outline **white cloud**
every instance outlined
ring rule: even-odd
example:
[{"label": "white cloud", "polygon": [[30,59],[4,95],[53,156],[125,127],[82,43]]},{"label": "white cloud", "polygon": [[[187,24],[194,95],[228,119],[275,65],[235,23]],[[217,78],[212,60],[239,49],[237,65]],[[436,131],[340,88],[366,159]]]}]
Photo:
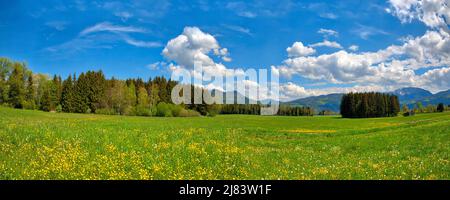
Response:
[{"label": "white cloud", "polygon": [[365,40],[369,39],[371,36],[376,35],[389,35],[389,33],[385,31],[374,27],[358,24],[356,28],[350,31],[354,34],[357,35],[361,38]]},{"label": "white cloud", "polygon": [[185,27],[182,34],[173,39],[170,40],[165,47],[162,53],[167,60],[173,61],[177,63],[181,66],[187,68],[194,68],[194,62],[200,62],[204,66],[214,66],[218,67],[220,64],[215,63],[209,55],[211,52],[215,54],[213,55],[225,57],[225,60],[230,59],[226,55],[228,54],[228,50],[225,48],[220,48],[220,46],[216,39],[211,35],[207,33],[202,32],[199,28],[195,27]]},{"label": "white cloud", "polygon": [[351,45],[348,49],[352,51],[358,51],[359,47],[358,45]]},{"label": "white cloud", "polygon": [[123,36],[124,41],[128,44],[138,47],[152,48],[155,47],[160,47],[163,45],[159,42],[147,41],[143,41],[137,40],[125,35],[126,36]]},{"label": "white cloud", "polygon": [[91,1],[93,5],[97,6],[97,8],[103,9],[113,14],[118,17],[123,21],[127,21],[128,19],[132,17],[140,21],[148,22],[148,21],[163,17],[171,10],[172,3],[169,1],[142,0],[141,0],[137,1],[100,1],[102,2]]},{"label": "white cloud", "polygon": [[[98,37],[94,38],[89,36],[81,38],[78,37],[58,45],[48,47],[43,50],[53,53],[53,57],[63,58],[67,56],[65,55],[69,55],[87,49],[109,49],[113,47],[110,44],[106,43],[98,43],[99,39]],[[110,40],[110,38],[106,38],[102,35],[101,38],[106,40]]]},{"label": "white cloud", "polygon": [[157,70],[161,67],[165,67],[168,66],[166,62],[160,61],[153,63],[147,65],[146,67],[151,70]]},{"label": "white cloud", "polygon": [[326,47],[335,48],[342,49],[342,46],[338,43],[333,41],[323,40],[325,41],[321,42],[310,45],[312,47],[323,47],[321,46]]},{"label": "white cloud", "polygon": [[291,82],[288,82],[288,83],[280,85],[280,89],[282,100],[288,100],[302,98],[310,96],[320,95],[318,94],[317,94],[312,91],[308,91],[303,87]]},{"label": "white cloud", "polygon": [[252,34],[250,30],[250,29],[239,26],[233,25],[222,25],[226,28],[230,29],[230,30],[246,34],[247,35],[252,36]]},{"label": "white cloud", "polygon": [[410,22],[415,19],[421,21],[429,27],[434,28],[443,28],[448,31],[448,26],[450,22],[450,4],[449,0],[388,0],[391,5],[391,9],[386,10],[396,16],[400,19],[402,23]]},{"label": "white cloud", "polygon": [[133,46],[139,47],[152,48],[156,47],[160,47],[163,45],[161,43],[153,41],[143,41],[135,39],[127,34],[134,33],[146,33],[147,30],[137,27],[129,26],[125,26],[115,25],[108,22],[102,22],[86,28],[79,33],[78,36],[68,41],[61,44],[52,46],[45,48],[46,51],[48,51],[59,54],[63,57],[65,56],[62,54],[71,54],[87,49],[112,48],[112,44],[121,41]]},{"label": "white cloud", "polygon": [[430,70],[420,76],[421,78],[422,83],[419,84],[427,86],[427,89],[432,90],[430,91],[436,92],[445,89],[449,89],[450,85],[450,67],[445,67],[443,68]]},{"label": "white cloud", "polygon": [[147,32],[145,29],[136,27],[128,26],[121,26],[112,24],[109,22],[103,22],[87,28],[80,32],[80,36],[82,36],[93,33],[99,32],[103,32],[107,31],[107,32],[126,33],[143,33]]},{"label": "white cloud", "polygon": [[319,29],[318,33],[324,35],[326,37],[332,36],[336,37],[340,34],[337,31],[329,29],[325,29],[321,28],[322,29]]},{"label": "white cloud", "polygon": [[227,56],[223,56],[222,59],[224,62],[230,62],[233,60],[231,58]]},{"label": "white cloud", "polygon": [[127,26],[123,26],[111,24],[110,22],[101,22],[103,23],[94,24],[96,25],[84,29],[84,30],[80,32],[79,37],[83,37],[100,32],[106,32],[113,33],[128,44],[132,45],[132,46],[148,48],[161,47],[162,45],[161,43],[152,41],[145,41],[137,40],[129,36],[128,33],[145,33],[149,31],[139,27]]},{"label": "white cloud", "polygon": [[303,87],[292,82],[287,82],[289,83],[280,84],[280,93],[281,91],[280,97],[282,101],[287,101],[312,96],[316,96],[337,93],[361,92],[378,91],[389,91],[384,87],[376,85],[367,85],[363,86],[361,85],[357,85],[349,87],[331,87],[315,89],[307,89]]},{"label": "white cloud", "polygon": [[315,53],[316,52],[314,48],[304,46],[302,42],[295,42],[292,46],[287,48],[286,50],[288,53],[288,57],[292,57],[307,56]]},{"label": "white cloud", "polygon": [[[230,76],[241,76],[245,75],[245,70],[241,68],[234,68],[236,69],[227,68],[224,64],[215,62],[213,56],[219,57],[223,60],[229,59],[227,56],[229,53],[227,48],[222,48],[214,37],[210,34],[202,31],[196,27],[185,27],[182,33],[168,42],[162,53],[165,58],[170,62],[174,62],[178,65],[170,68],[176,74],[177,70],[182,68],[188,70],[194,80],[201,80],[200,78],[207,76],[214,76],[221,75],[229,77]],[[257,93],[247,94],[250,99],[261,100],[270,98],[277,99],[278,95],[274,96],[274,92],[270,93],[268,88],[253,80],[244,80],[242,82],[244,87],[254,91],[260,90],[259,97]],[[220,83],[212,82],[214,83],[203,83],[196,86],[212,89],[217,89],[223,91],[232,91],[237,89],[234,82],[226,82],[225,86]],[[198,63],[202,65],[203,74],[202,74],[194,68],[194,63]],[[276,68],[272,68],[277,74],[278,70]]]},{"label": "white cloud", "polygon": [[[343,50],[330,54],[324,54],[316,56],[303,57],[305,56],[291,57],[285,60],[283,66],[278,67],[280,74],[289,77],[296,74],[314,80],[324,80],[333,83],[343,83],[374,84],[383,85],[387,87],[394,86],[398,87],[405,86],[419,86],[430,90],[447,89],[450,85],[450,81],[443,75],[447,75],[449,67],[445,67],[432,73],[421,75],[415,74],[414,70],[429,67],[450,66],[450,35],[444,31],[427,31],[423,36],[411,39],[407,41],[402,45],[392,45],[385,49],[380,50],[376,52],[352,53]],[[428,82],[423,80],[435,79]],[[439,83],[434,85],[433,81]]]},{"label": "white cloud", "polygon": [[249,10],[249,9],[246,3],[242,2],[229,2],[224,6],[228,9],[233,11],[239,16],[249,18],[254,18],[258,15],[254,12]]},{"label": "white cloud", "polygon": [[298,4],[291,1],[265,1],[263,4],[258,1],[231,1],[233,2],[228,2],[223,5],[225,8],[235,13],[240,17],[253,18],[260,16],[269,17],[276,17],[284,15],[288,13],[294,9]]},{"label": "white cloud", "polygon": [[175,62],[178,66],[172,69],[182,68],[189,70],[194,79],[201,79],[202,74],[194,69],[194,64],[201,64],[204,75],[220,75],[229,76],[234,75],[234,70],[227,68],[224,64],[215,62],[212,56],[220,58],[225,62],[231,61],[228,50],[227,48],[222,48],[214,37],[210,34],[202,31],[196,27],[185,27],[182,33],[168,42],[162,52],[162,55],[170,62]]}]

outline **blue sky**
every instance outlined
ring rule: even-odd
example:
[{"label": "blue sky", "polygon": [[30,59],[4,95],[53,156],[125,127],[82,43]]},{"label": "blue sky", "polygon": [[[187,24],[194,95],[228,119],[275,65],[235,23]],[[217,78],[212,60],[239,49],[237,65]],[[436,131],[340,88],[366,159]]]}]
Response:
[{"label": "blue sky", "polygon": [[[203,0],[193,1],[88,1],[81,0],[65,1],[27,1],[23,0],[11,1],[1,0],[0,5],[0,56],[4,56],[17,60],[26,61],[31,69],[36,72],[61,75],[65,77],[71,73],[101,68],[108,77],[112,76],[121,78],[138,77],[146,78],[158,75],[170,76],[170,70],[165,65],[154,68],[148,66],[154,63],[161,62],[177,64],[177,60],[169,59],[161,53],[168,42],[183,33],[184,27],[196,27],[204,33],[212,35],[217,41],[221,48],[227,48],[231,62],[226,62],[227,68],[268,68],[273,65],[283,69],[297,67],[287,65],[285,61],[290,58],[286,49],[299,41],[305,46],[313,47],[315,52],[312,56],[329,55],[341,51],[357,54],[379,51],[393,45],[403,45],[406,40],[422,36],[431,30],[438,32],[438,28],[429,26],[423,19],[403,20],[403,17],[392,12],[398,6],[390,2],[378,0],[370,1],[359,0],[335,1],[210,1]],[[305,89],[368,86],[382,86],[375,83],[367,84],[359,81],[334,78],[320,78],[306,74],[302,67],[301,72],[293,70],[281,70],[291,74],[281,77],[281,83],[289,83]],[[421,75],[431,69],[440,69],[449,65],[445,62],[439,62],[438,66],[409,68]],[[339,44],[341,48],[315,45],[325,40]],[[436,90],[445,89],[449,82],[445,82],[438,87],[434,86],[429,88]],[[405,85],[417,86],[417,83],[405,84],[401,83],[384,89],[389,89]],[[215,62],[226,63],[218,57],[210,56]],[[348,48],[353,45],[359,47],[352,50]],[[325,91],[308,94],[326,93]]]}]

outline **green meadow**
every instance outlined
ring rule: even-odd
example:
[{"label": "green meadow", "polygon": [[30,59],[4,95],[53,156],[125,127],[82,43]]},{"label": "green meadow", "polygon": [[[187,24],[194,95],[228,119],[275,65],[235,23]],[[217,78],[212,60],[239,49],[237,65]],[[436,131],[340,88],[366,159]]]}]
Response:
[{"label": "green meadow", "polygon": [[450,179],[450,112],[427,114],[420,114],[410,117],[403,117],[359,119],[344,119],[337,116],[292,117],[282,116],[221,115],[214,117],[168,118],[116,116],[81,114],[51,113],[38,111],[20,110],[0,107],[0,179]]}]

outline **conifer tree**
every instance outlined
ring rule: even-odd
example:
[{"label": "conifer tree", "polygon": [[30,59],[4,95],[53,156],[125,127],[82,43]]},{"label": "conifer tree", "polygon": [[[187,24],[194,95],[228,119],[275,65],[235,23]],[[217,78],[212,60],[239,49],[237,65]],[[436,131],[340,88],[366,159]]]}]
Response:
[{"label": "conifer tree", "polygon": [[63,82],[62,86],[61,99],[61,104],[63,112],[75,112],[74,106],[75,108],[74,89],[74,85],[72,80],[72,76],[69,75],[67,79]]},{"label": "conifer tree", "polygon": [[439,103],[437,107],[437,112],[444,112],[444,104],[443,103]]},{"label": "conifer tree", "polygon": [[9,87],[8,96],[8,100],[11,105],[16,108],[22,108],[25,100],[25,96],[26,92],[25,87],[25,70],[26,70],[23,64],[16,62],[13,65],[13,70],[9,78],[7,83]]}]

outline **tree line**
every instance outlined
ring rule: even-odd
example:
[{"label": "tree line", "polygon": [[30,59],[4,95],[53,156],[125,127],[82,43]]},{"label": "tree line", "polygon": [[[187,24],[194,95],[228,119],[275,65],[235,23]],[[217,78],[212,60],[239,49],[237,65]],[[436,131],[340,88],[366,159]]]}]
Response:
[{"label": "tree line", "polygon": [[150,116],[195,116],[208,113],[208,110],[202,110],[202,113],[196,111],[200,106],[195,106],[189,107],[182,105],[176,105],[172,104],[170,94],[172,89],[177,83],[176,81],[168,80],[163,77],[157,77],[145,81],[139,78],[135,79],[119,80],[114,78],[106,79],[102,71],[89,71],[78,76],[74,74],[69,76],[64,80],[59,76],[50,77],[44,74],[35,74],[27,68],[26,63],[16,62],[12,61],[6,58],[0,58],[0,104],[10,106],[15,108],[32,109],[37,109],[45,111],[53,111],[75,113],[93,113]]},{"label": "tree line", "polygon": [[[260,111],[263,106],[262,104],[223,104],[225,105],[221,105],[221,114],[241,114],[256,115],[260,115]],[[314,114],[314,109],[309,107],[290,106],[288,105],[280,105],[278,110],[277,115],[282,116],[313,116]]]},{"label": "tree line", "polygon": [[340,111],[342,117],[349,118],[356,118],[379,117],[391,117],[396,116],[400,111],[400,106],[399,101],[397,96],[390,94],[375,92],[366,92],[364,93],[350,93],[343,95],[341,100]]},{"label": "tree line", "polygon": [[411,109],[410,110],[407,104],[403,104],[402,108],[403,116],[412,116],[416,114],[417,113],[426,113],[443,112],[447,110],[450,110],[450,106],[449,104],[446,108],[443,103],[438,103],[438,105],[429,104],[426,106],[422,106],[424,105],[420,102],[417,102],[415,106]]},{"label": "tree line", "polygon": [[[92,113],[116,115],[159,116],[197,116],[202,115],[213,116],[217,114],[244,114],[259,115],[262,104],[242,104],[208,105],[204,101],[200,104],[174,105],[171,100],[171,90],[179,83],[162,77],[153,77],[144,82],[142,78],[121,80],[113,78],[107,80],[102,71],[88,71],[79,75],[73,74],[63,79],[59,76],[50,77],[44,74],[34,74],[24,63],[12,61],[6,58],[0,58],[0,105],[6,105],[17,108],[73,113]],[[313,109],[308,107],[300,107],[280,106],[278,115],[298,116],[313,115]],[[191,86],[191,97],[193,101],[195,89],[203,93],[203,88]]]}]

